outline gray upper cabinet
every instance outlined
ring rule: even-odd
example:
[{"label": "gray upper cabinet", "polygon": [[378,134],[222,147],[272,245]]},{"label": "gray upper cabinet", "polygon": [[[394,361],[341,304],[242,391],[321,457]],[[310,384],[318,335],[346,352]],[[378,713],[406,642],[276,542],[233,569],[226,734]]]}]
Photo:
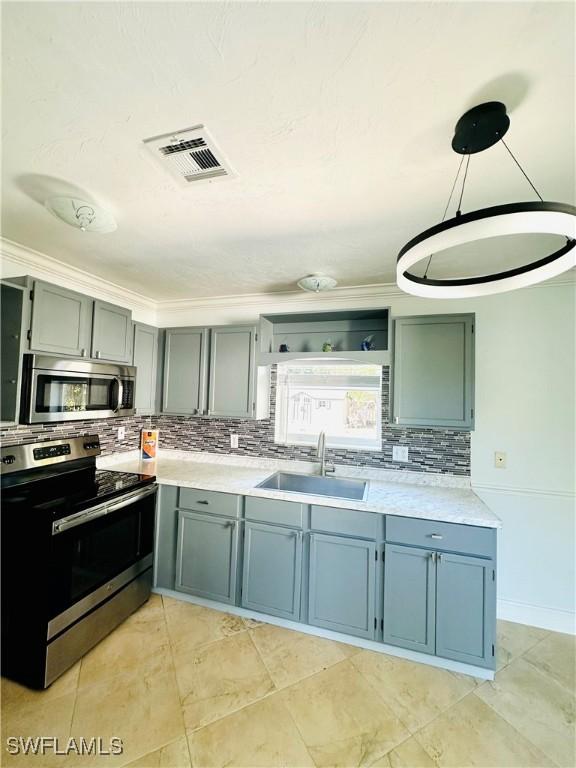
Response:
[{"label": "gray upper cabinet", "polygon": [[436,655],[477,666],[492,667],[494,662],[495,629],[494,624],[496,592],[495,561],[448,553],[438,553],[436,571],[437,584]]},{"label": "gray upper cabinet", "polygon": [[254,380],[256,327],[248,326],[226,326],[212,329],[210,351],[209,403],[208,411],[210,416],[244,418],[254,417],[255,413]]},{"label": "gray upper cabinet", "polygon": [[255,365],[255,353],[257,330],[255,326],[223,326],[214,328],[172,328],[165,331],[162,411],[166,413],[229,418],[266,418],[269,414],[269,368]]},{"label": "gray upper cabinet", "polygon": [[376,567],[376,546],[374,542],[315,533],[311,535],[310,550],[308,622],[313,625],[373,640],[375,634],[375,589]]},{"label": "gray upper cabinet", "polygon": [[302,559],[302,535],[300,531],[266,524],[245,522],[242,598],[242,607],[297,621],[300,617],[300,602]]},{"label": "gray upper cabinet", "polygon": [[16,423],[18,415],[21,375],[23,322],[24,304],[24,288],[3,283],[1,287],[0,312],[1,350],[1,381],[0,385],[1,403],[0,421],[7,423]]},{"label": "gray upper cabinet", "polygon": [[173,328],[166,330],[164,360],[164,377],[162,407],[164,413],[191,415],[203,414],[207,409],[207,393],[206,389],[208,357],[209,329],[203,328]]},{"label": "gray upper cabinet", "polygon": [[395,320],[393,381],[393,414],[395,423],[408,426],[433,426],[472,429],[474,420],[474,315],[442,315],[411,317],[400,317]]},{"label": "gray upper cabinet", "polygon": [[137,368],[135,398],[135,406],[137,414],[148,415],[155,413],[158,340],[158,329],[141,323],[134,323],[133,350],[133,357],[132,364]]},{"label": "gray upper cabinet", "polygon": [[176,574],[176,589],[224,603],[236,603],[237,564],[238,552],[238,520],[217,517],[213,515],[206,515],[179,510],[178,515],[178,528]]},{"label": "gray upper cabinet", "polygon": [[425,653],[435,654],[435,615],[436,581],[434,558],[435,553],[428,550],[387,544],[385,548],[383,642]]},{"label": "gray upper cabinet", "polygon": [[91,350],[91,338],[93,298],[50,284],[35,280],[33,284],[33,296],[30,338],[30,350],[34,351],[84,357],[89,357]]},{"label": "gray upper cabinet", "polygon": [[132,330],[131,311],[121,307],[98,300],[94,300],[92,336],[92,357],[98,359],[129,363],[132,359]]}]

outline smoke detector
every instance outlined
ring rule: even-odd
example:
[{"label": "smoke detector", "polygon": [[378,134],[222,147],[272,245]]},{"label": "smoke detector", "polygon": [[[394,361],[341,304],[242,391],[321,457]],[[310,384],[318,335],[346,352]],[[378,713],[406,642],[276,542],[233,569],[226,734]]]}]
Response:
[{"label": "smoke detector", "polygon": [[219,178],[234,176],[232,169],[204,126],[200,125],[194,127],[142,140],[147,149],[167,172],[182,185],[186,186],[190,183],[200,181],[211,181]]},{"label": "smoke detector", "polygon": [[297,284],[301,289],[312,292],[320,292],[330,290],[336,287],[337,281],[332,277],[321,275],[310,275],[299,280]]},{"label": "smoke detector", "polygon": [[70,225],[83,231],[102,233],[114,232],[118,228],[114,217],[106,210],[92,203],[76,198],[61,196],[56,196],[45,201],[45,207],[55,216]]}]

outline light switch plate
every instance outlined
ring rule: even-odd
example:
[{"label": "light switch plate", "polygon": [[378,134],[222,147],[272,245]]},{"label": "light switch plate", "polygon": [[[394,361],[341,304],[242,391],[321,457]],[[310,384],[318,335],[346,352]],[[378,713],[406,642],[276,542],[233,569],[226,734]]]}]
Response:
[{"label": "light switch plate", "polygon": [[236,434],[231,434],[230,437],[230,444],[231,448],[238,448],[238,435]]},{"label": "light switch plate", "polygon": [[124,440],[126,435],[126,428],[124,427],[119,427],[117,431],[117,434],[118,440]]},{"label": "light switch plate", "polygon": [[504,469],[507,465],[507,457],[505,452],[497,451],[494,454],[494,467]]},{"label": "light switch plate", "polygon": [[408,446],[393,446],[392,457],[393,461],[406,462],[409,460],[408,455]]}]

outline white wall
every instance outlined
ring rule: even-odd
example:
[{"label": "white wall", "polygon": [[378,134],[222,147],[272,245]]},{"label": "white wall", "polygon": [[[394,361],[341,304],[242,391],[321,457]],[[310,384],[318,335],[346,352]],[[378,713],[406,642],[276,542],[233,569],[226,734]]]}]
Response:
[{"label": "white wall", "polygon": [[[395,286],[372,286],[339,290],[320,296],[299,293],[228,297],[214,299],[156,303],[128,292],[122,301],[122,290],[86,275],[77,290],[91,284],[121,305],[132,306],[135,316],[163,327],[183,325],[211,325],[255,321],[260,313],[300,311],[329,308],[390,306],[394,315],[458,312],[476,312],[476,427],[472,437],[472,483],[475,490],[504,522],[499,539],[499,616],[564,631],[575,631],[576,582],[575,481],[575,286],[573,273],[555,281],[523,290],[481,299],[452,301],[423,300],[401,294]],[[48,280],[51,269],[53,281],[72,286],[75,277],[67,266],[34,260],[27,271],[22,249],[17,262],[11,261],[12,247],[5,260],[10,274],[38,274]],[[495,450],[507,452],[507,469],[495,469],[493,456]]]}]

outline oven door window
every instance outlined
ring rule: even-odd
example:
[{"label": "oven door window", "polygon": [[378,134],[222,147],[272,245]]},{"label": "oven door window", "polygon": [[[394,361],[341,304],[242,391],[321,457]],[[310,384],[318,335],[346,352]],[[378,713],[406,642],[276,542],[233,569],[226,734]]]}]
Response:
[{"label": "oven door window", "polygon": [[51,603],[51,616],[57,615],[96,589],[117,576],[139,560],[152,553],[154,524],[155,494],[152,494],[119,511],[110,513],[52,536],[51,583],[49,592]]},{"label": "oven door window", "polygon": [[38,413],[106,411],[111,410],[116,406],[118,387],[117,379],[101,377],[72,377],[55,374],[37,374],[35,410]]}]

